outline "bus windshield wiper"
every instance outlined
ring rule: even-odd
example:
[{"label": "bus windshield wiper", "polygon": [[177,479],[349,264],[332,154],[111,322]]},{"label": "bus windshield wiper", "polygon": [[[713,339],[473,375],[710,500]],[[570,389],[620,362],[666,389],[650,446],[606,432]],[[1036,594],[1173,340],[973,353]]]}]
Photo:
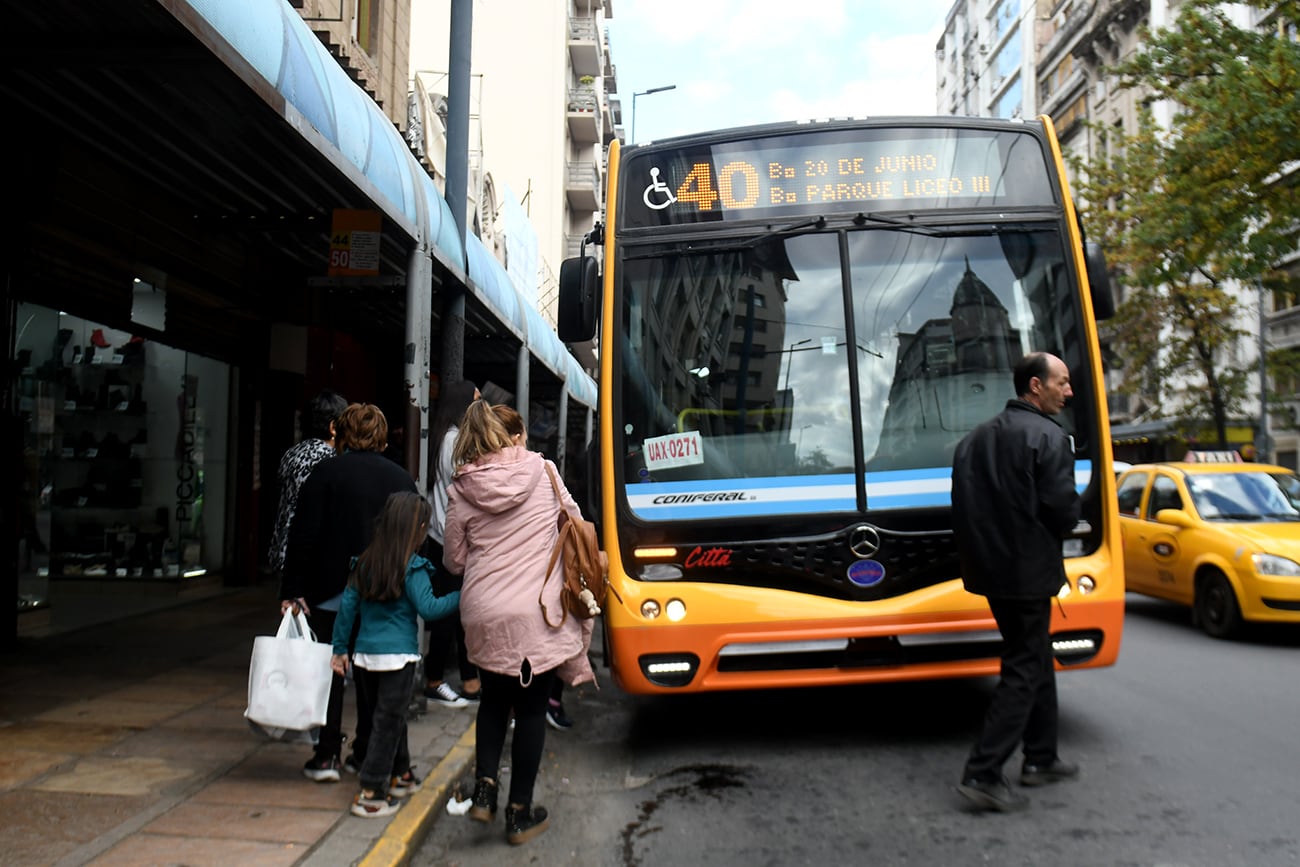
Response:
[{"label": "bus windshield wiper", "polygon": [[630,253],[623,257],[625,261],[662,257],[668,252],[679,255],[704,255],[716,253],[744,252],[751,250],[776,237],[787,236],[800,230],[809,228],[820,229],[826,225],[826,218],[821,215],[771,230],[761,235],[733,242],[702,246],[684,245],[670,251],[665,251],[657,245],[655,249],[644,252]]},{"label": "bus windshield wiper", "polygon": [[687,245],[680,252],[689,254],[721,252],[737,252],[751,250],[774,238],[787,236],[802,229],[810,228],[821,229],[827,224],[824,216],[819,215],[812,218],[796,222],[789,225],[773,229],[761,235],[732,244],[715,245],[696,247]]},{"label": "bus windshield wiper", "polygon": [[1024,231],[1019,227],[1007,227],[987,222],[958,226],[949,225],[939,226],[915,222],[895,217],[890,217],[877,213],[859,212],[854,218],[853,222],[860,226],[870,223],[877,223],[907,232],[941,238],[996,235],[1011,231]]}]

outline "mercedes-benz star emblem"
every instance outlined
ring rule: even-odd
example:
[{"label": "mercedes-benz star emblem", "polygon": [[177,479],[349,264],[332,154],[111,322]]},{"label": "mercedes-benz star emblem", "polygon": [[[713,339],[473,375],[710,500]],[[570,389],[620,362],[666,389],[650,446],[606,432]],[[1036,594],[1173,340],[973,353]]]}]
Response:
[{"label": "mercedes-benz star emblem", "polygon": [[879,550],[881,542],[879,532],[875,527],[863,524],[856,527],[851,531],[849,538],[849,547],[855,556],[864,559],[871,558]]}]

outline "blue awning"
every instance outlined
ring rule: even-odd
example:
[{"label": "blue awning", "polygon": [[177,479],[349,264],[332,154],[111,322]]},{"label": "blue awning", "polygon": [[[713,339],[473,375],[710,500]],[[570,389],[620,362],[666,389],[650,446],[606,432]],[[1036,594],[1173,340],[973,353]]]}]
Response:
[{"label": "blue awning", "polygon": [[326,156],[381,208],[389,219],[413,240],[423,233],[434,256],[529,347],[529,351],[565,383],[572,396],[595,409],[596,387],[538,312],[520,298],[505,270],[475,236],[462,243],[451,209],[390,120],[338,64],[298,14],[283,0],[182,0],[197,12],[235,52],[285,100],[279,108],[286,120]]}]

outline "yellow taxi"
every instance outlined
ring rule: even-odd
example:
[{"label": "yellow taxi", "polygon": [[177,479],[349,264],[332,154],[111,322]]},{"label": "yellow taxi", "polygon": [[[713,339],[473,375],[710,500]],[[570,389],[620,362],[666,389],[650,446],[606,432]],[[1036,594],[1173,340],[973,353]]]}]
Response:
[{"label": "yellow taxi", "polygon": [[1226,638],[1239,631],[1243,621],[1300,623],[1300,478],[1282,466],[1241,462],[1235,452],[1219,453],[1190,453],[1186,461],[1133,465],[1120,476],[1117,485],[1127,590],[1192,606],[1194,620],[1212,637]]}]

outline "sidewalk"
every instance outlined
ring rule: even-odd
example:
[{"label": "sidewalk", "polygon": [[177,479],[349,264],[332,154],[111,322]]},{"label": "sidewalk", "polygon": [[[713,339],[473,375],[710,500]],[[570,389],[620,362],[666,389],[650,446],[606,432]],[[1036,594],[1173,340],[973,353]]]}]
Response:
[{"label": "sidewalk", "polygon": [[[244,720],[249,659],[254,636],[274,633],[279,621],[274,586],[235,590],[218,597],[74,633],[24,641],[16,652],[0,652],[0,816],[0,862],[29,865],[305,865],[309,867],[403,864],[445,807],[451,785],[467,771],[473,752],[473,708],[449,709],[434,705],[408,727],[411,752],[427,783],[393,818],[375,820],[352,817],[347,809],[357,789],[357,779],[345,773],[340,784],[314,783],[300,774],[309,748],[269,742],[250,733]],[[350,733],[355,720],[350,691],[343,729]]]}]

